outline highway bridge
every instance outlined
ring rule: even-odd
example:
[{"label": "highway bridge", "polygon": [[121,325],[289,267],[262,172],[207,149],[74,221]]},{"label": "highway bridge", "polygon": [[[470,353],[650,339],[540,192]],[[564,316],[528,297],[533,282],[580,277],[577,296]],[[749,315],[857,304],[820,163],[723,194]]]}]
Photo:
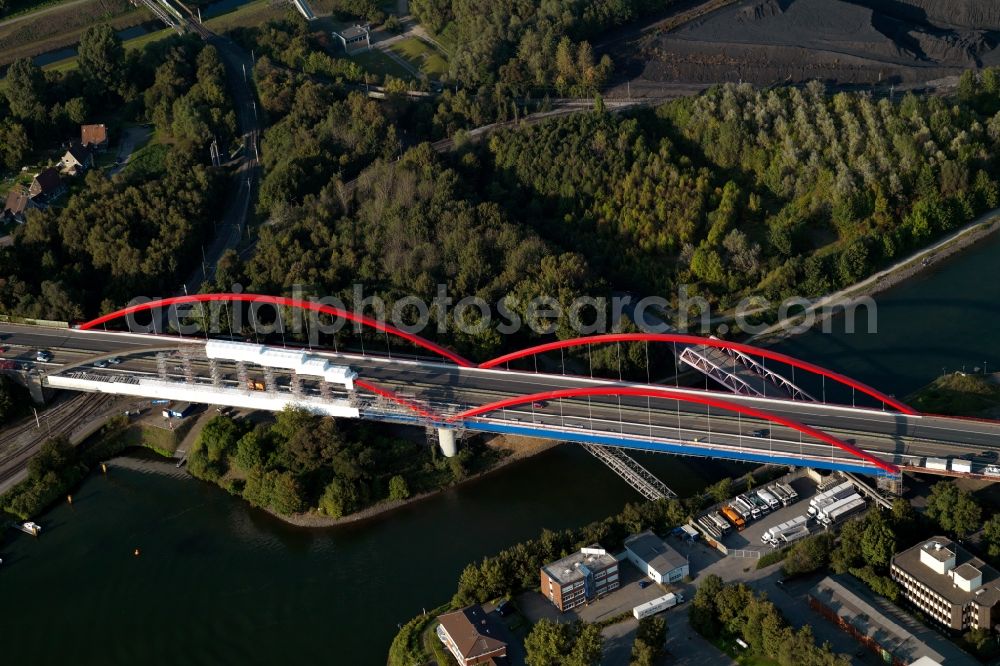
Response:
[{"label": "highway bridge", "polygon": [[[446,455],[454,455],[455,435],[468,431],[512,434],[636,450],[842,470],[878,476],[898,476],[903,469],[937,473],[924,467],[926,457],[970,459],[973,475],[982,475],[1000,452],[1000,423],[920,414],[895,399],[837,373],[766,350],[721,341],[668,334],[622,334],[550,343],[476,364],[447,349],[387,325],[305,301],[270,296],[210,294],[175,298],[137,306],[70,329],[0,324],[7,357],[29,365],[45,387],[276,410],[291,405],[334,416],[414,424],[437,429]],[[353,369],[357,378],[348,386],[280,367],[209,357],[206,338],[105,331],[101,328],[137,311],[180,306],[201,301],[228,299],[313,309],[347,317],[420,348],[406,353],[366,354],[304,349],[311,357]],[[775,364],[780,358],[822,375],[824,382],[842,383],[880,405],[868,407],[759,396],[507,368],[511,362],[560,349],[635,339],[683,341],[736,349]],[[32,361],[40,348],[53,352],[50,361]]]}]

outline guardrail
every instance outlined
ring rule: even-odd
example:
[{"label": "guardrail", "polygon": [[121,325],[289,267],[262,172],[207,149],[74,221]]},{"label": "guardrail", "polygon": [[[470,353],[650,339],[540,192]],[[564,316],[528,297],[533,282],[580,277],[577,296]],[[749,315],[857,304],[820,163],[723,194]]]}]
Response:
[{"label": "guardrail", "polygon": [[29,318],[0,314],[0,323],[5,323],[27,325],[32,325],[50,328],[70,328],[70,322]]}]

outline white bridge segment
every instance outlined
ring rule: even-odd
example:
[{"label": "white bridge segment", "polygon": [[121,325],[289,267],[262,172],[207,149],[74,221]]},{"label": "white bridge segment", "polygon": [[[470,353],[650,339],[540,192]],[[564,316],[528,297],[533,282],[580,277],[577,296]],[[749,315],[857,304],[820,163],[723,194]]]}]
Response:
[{"label": "white bridge segment", "polygon": [[280,411],[288,407],[300,408],[316,414],[347,418],[359,418],[361,413],[346,400],[332,400],[328,398],[303,396],[265,391],[251,391],[240,388],[218,387],[206,384],[193,384],[135,377],[109,378],[104,375],[88,375],[84,373],[74,373],[75,376],[47,375],[45,382],[47,386],[72,390],[201,403],[270,411]]},{"label": "white bridge segment", "polygon": [[260,345],[227,341],[211,340],[205,343],[206,356],[210,359],[217,359],[256,364],[260,366],[290,370],[299,375],[318,377],[329,383],[342,385],[349,391],[354,390],[354,381],[357,377],[357,373],[347,366],[333,364],[328,360],[319,356],[310,354],[302,350],[293,350],[281,349]]}]

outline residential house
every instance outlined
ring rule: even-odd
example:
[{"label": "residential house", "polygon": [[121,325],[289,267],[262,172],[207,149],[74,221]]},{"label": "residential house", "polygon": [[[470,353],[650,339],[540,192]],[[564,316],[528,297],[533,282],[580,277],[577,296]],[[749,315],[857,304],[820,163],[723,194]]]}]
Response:
[{"label": "residential house", "polygon": [[38,207],[37,203],[32,199],[27,189],[20,186],[16,186],[9,191],[6,200],[2,215],[2,219],[12,221],[19,223],[24,223],[27,210]]},{"label": "residential house", "polygon": [[108,147],[108,136],[105,124],[90,124],[88,125],[81,125],[81,143],[83,147],[95,150],[102,150]]},{"label": "residential house", "polygon": [[52,167],[48,167],[35,176],[29,188],[29,195],[35,203],[41,206],[49,204],[64,193],[66,188],[61,179],[57,170]]},{"label": "residential house", "polygon": [[69,145],[65,153],[60,162],[62,172],[72,175],[78,175],[94,165],[93,154],[91,149],[77,142],[73,141]]},{"label": "residential house", "polygon": [[499,628],[488,617],[480,606],[472,606],[445,614],[438,617],[440,623],[436,630],[438,637],[462,666],[474,666],[480,664],[495,664],[506,656],[507,644],[498,638]]}]

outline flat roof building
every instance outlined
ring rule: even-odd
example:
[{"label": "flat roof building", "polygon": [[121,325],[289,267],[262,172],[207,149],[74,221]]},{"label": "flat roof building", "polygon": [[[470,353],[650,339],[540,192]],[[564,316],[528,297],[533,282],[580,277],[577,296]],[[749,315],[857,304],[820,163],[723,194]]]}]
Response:
[{"label": "flat roof building", "polygon": [[904,666],[916,663],[947,664],[971,663],[968,655],[930,628],[912,622],[900,609],[889,602],[875,597],[851,576],[833,575],[825,578],[808,592],[810,606],[875,653],[886,663],[896,666]]},{"label": "flat roof building", "polygon": [[440,623],[436,631],[438,637],[462,666],[495,663],[497,659],[506,658],[507,644],[497,637],[498,630],[480,606],[475,605],[437,617]]},{"label": "flat roof building", "polygon": [[990,629],[1000,621],[1000,609],[996,606],[1000,598],[1000,573],[946,537],[940,536],[923,542],[894,556],[890,568],[890,576],[902,586],[904,597],[928,616],[944,626],[957,631],[976,628]]},{"label": "flat roof building", "polygon": [[680,580],[689,574],[689,564],[687,558],[675,550],[651,531],[647,531],[628,537],[624,543],[627,559],[631,562],[643,573],[656,582],[661,584]]},{"label": "flat roof building", "polygon": [[617,559],[607,553],[599,544],[594,544],[568,556],[541,567],[541,591],[559,610],[564,612],[607,594],[619,587],[619,564]]},{"label": "flat roof building", "polygon": [[339,40],[346,54],[350,55],[356,53],[369,50],[370,46],[370,29],[369,25],[355,25],[343,30],[333,32],[333,36]]}]

